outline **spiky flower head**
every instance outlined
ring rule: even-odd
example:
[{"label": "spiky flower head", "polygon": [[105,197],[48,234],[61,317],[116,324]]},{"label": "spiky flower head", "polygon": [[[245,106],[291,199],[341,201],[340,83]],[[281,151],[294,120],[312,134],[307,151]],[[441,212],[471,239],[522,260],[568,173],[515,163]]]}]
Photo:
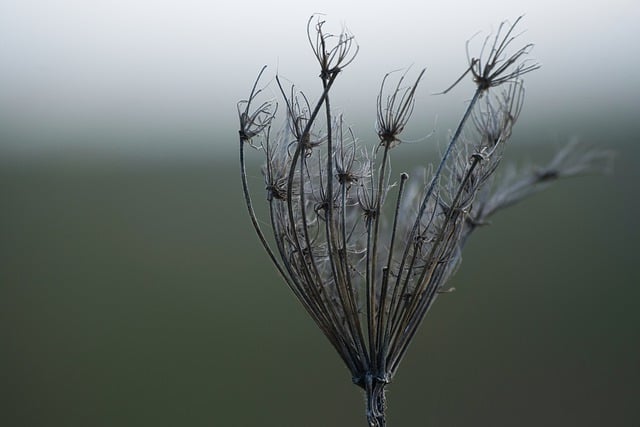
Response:
[{"label": "spiky flower head", "polygon": [[[546,173],[521,185],[492,191],[491,182],[522,109],[524,94],[521,76],[539,67],[524,60],[532,45],[528,44],[512,53],[507,53],[517,36],[512,35],[519,18],[510,27],[502,24],[491,42],[487,39],[479,55],[470,59],[469,71],[478,85],[440,160],[412,180],[407,173],[392,175],[390,151],[401,142],[401,135],[413,113],[418,86],[424,74],[423,69],[409,86],[404,73],[391,85],[392,74],[385,74],[378,94],[376,132],[379,140],[369,148],[362,145],[340,115],[334,115],[328,97],[336,77],[353,61],[358,50],[354,37],[346,30],[335,36],[324,30],[325,21],[313,16],[308,23],[308,39],[321,70],[322,92],[315,102],[293,87],[286,89],[279,78],[275,78],[286,108],[286,124],[280,132],[270,132],[276,107],[270,102],[258,104],[257,81],[247,100],[239,103],[240,139],[243,191],[254,229],[281,276],[336,350],[351,373],[353,382],[365,390],[369,426],[385,426],[385,386],[391,381],[424,316],[439,295],[450,292],[447,283],[459,265],[467,236],[492,213],[522,196],[552,173],[557,176],[583,170],[580,165],[586,157],[568,165],[562,155]],[[263,169],[271,237],[267,238],[254,211],[244,161],[244,148],[247,143],[264,151],[266,163]]]}]

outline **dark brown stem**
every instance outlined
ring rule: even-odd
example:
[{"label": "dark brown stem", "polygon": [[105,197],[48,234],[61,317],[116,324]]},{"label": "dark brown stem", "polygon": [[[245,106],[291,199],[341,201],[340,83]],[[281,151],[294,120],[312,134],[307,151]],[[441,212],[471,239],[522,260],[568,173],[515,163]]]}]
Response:
[{"label": "dark brown stem", "polygon": [[368,423],[370,427],[386,427],[386,420],[385,416],[386,404],[385,389],[387,382],[378,378],[368,375],[366,376],[365,382],[366,404],[366,411]]}]

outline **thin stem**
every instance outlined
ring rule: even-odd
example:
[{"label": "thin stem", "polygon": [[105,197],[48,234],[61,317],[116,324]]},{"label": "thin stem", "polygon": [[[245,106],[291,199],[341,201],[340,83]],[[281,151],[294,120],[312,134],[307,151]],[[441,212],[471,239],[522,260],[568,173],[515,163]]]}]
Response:
[{"label": "thin stem", "polygon": [[369,355],[362,331],[357,305],[349,268],[349,258],[347,246],[348,239],[346,229],[347,220],[346,217],[346,193],[347,189],[345,183],[341,183],[341,215],[340,228],[342,241],[342,245],[339,250],[338,259],[341,261],[342,273],[344,277],[344,283],[348,306],[347,314],[355,330],[355,342],[364,364],[364,372],[369,371]]},{"label": "thin stem", "polygon": [[245,203],[253,226],[263,247],[290,289],[298,296],[298,294],[295,287],[288,276],[269,245],[259,225],[252,203],[247,180],[245,156],[244,155],[244,148],[245,142],[241,137],[240,142],[240,155],[241,175],[242,185]]},{"label": "thin stem", "polygon": [[[369,334],[369,340],[370,350],[372,354],[378,354],[378,349],[377,333],[376,331],[377,325],[375,320],[378,315],[380,308],[376,306],[376,295],[377,257],[379,237],[379,229],[380,219],[382,212],[383,192],[390,145],[384,144],[383,156],[378,175],[378,183],[375,205],[375,216],[373,220],[373,233],[368,241],[367,250],[368,265],[367,272],[367,311]],[[377,363],[373,361],[375,367]]]},{"label": "thin stem", "polygon": [[[463,129],[483,91],[482,89],[477,88],[443,156],[424,196],[411,232],[408,238],[410,242],[414,241],[424,213],[446,163],[454,147],[457,143]],[[407,244],[400,264],[401,265],[396,283],[396,288],[400,284],[403,269],[406,264],[408,255],[413,247],[413,254],[405,275],[406,278],[404,286],[406,288],[412,276],[419,249],[416,245]],[[392,343],[389,348],[396,349],[397,340],[402,336],[403,326],[409,313],[415,310],[405,309],[401,318],[394,322],[391,335],[394,337],[391,340]],[[418,280],[418,286],[413,293],[413,303],[410,305],[414,306],[422,290],[423,283]],[[392,366],[391,371],[392,373],[395,369],[390,361],[395,358],[393,354],[387,355],[388,361],[388,365]]]},{"label": "thin stem", "polygon": [[[444,242],[451,242],[450,238],[444,239],[445,234],[449,229],[449,236],[453,236],[458,228],[457,225],[464,224],[453,218],[459,215],[460,210],[459,201],[475,169],[480,164],[480,157],[474,157],[471,164],[459,186],[456,194],[451,204],[444,223],[441,228],[427,258],[433,261],[430,268],[424,268],[418,281],[419,287],[415,293],[416,297],[408,310],[406,310],[403,321],[401,322],[403,331],[409,332],[402,334],[398,352],[391,362],[391,372],[395,371],[417,329],[433,300],[437,290],[437,283],[431,280],[436,268],[443,265],[436,261],[441,257],[436,258],[436,251],[440,251],[440,245]],[[446,268],[447,263],[445,263],[443,268]]]},{"label": "thin stem", "polygon": [[[477,88],[448,146],[432,178],[429,186],[424,195],[413,226],[407,240],[413,242],[418,234],[418,230],[429,201],[433,194],[449,156],[457,142],[467,121],[471,115],[472,110],[482,94],[484,90]],[[408,243],[401,259],[399,272],[395,287],[398,287],[402,278],[402,272],[407,262],[409,254],[413,246],[415,252],[414,252],[405,274],[407,284],[412,275],[417,255],[418,248],[409,244]],[[399,330],[402,322],[395,323],[393,335]]]},{"label": "thin stem", "polygon": [[[330,99],[327,92],[325,99],[325,105],[327,128],[327,150],[326,173],[327,179],[325,219],[325,228],[327,247],[333,280],[335,284],[343,314],[348,328],[348,334],[354,344],[360,349],[360,339],[359,328],[354,321],[352,313],[357,313],[357,309],[352,301],[349,290],[344,286],[345,278],[336,264],[336,260],[342,259],[335,251],[339,247],[339,243],[336,239],[334,231],[333,221],[334,207],[333,182],[334,177],[333,168],[333,136],[332,132]],[[358,371],[364,371],[368,370],[368,363],[366,359],[362,360],[354,353],[353,359],[358,361],[364,365],[359,367]],[[328,77],[322,75],[323,90],[327,91],[328,81]]]},{"label": "thin stem", "polygon": [[[304,141],[308,138],[312,126],[322,106],[337,75],[335,74],[330,77],[319,100],[314,108],[304,129],[299,137],[291,162],[291,166],[287,181],[287,203],[290,226],[292,230],[296,231],[295,219],[292,200],[293,200],[293,186],[295,171],[300,155],[304,147]],[[301,250],[300,242],[298,239],[297,233],[294,232],[294,243],[297,250]],[[300,193],[304,194],[304,187],[300,187]],[[301,209],[305,209],[303,205]],[[306,229],[306,224],[304,228]]]},{"label": "thin stem", "polygon": [[385,394],[386,382],[383,381],[370,375],[367,375],[365,381],[365,389],[366,409],[367,419],[370,427],[386,427],[386,422],[385,414],[386,408],[386,398]]},{"label": "thin stem", "polygon": [[381,292],[380,296],[381,304],[378,320],[378,335],[377,339],[378,345],[378,367],[380,372],[386,373],[386,341],[384,337],[383,331],[385,323],[384,318],[385,318],[387,297],[389,278],[393,256],[397,227],[400,216],[400,208],[404,187],[408,177],[407,173],[402,173],[398,193],[395,209],[392,229],[391,240],[389,244],[389,251],[386,264],[384,268],[383,273]]}]

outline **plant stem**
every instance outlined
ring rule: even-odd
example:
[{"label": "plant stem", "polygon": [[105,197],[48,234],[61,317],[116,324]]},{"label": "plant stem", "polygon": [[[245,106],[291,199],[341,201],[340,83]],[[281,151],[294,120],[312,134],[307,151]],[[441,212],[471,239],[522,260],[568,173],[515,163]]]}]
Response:
[{"label": "plant stem", "polygon": [[385,392],[386,382],[370,375],[367,375],[365,380],[366,408],[367,419],[370,427],[385,427],[386,425],[385,411],[386,407],[386,401]]}]

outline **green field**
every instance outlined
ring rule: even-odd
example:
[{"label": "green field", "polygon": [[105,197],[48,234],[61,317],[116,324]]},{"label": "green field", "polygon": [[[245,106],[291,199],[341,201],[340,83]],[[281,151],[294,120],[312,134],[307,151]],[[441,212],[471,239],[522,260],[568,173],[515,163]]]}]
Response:
[{"label": "green field", "polygon": [[[311,426],[365,426],[363,399],[336,355],[276,274],[253,235],[241,198],[237,160],[227,149],[221,156],[212,145],[186,154],[150,160],[141,155],[60,152],[41,156],[5,155],[0,162],[0,344],[0,420],[6,427]],[[601,143],[618,150],[615,171],[611,176],[583,177],[565,182],[497,216],[493,225],[478,232],[468,246],[462,267],[454,279],[455,292],[439,298],[388,391],[390,426],[631,426],[640,424],[640,276],[638,272],[640,144],[628,129]],[[529,145],[512,151],[519,158],[544,156]]]}]

